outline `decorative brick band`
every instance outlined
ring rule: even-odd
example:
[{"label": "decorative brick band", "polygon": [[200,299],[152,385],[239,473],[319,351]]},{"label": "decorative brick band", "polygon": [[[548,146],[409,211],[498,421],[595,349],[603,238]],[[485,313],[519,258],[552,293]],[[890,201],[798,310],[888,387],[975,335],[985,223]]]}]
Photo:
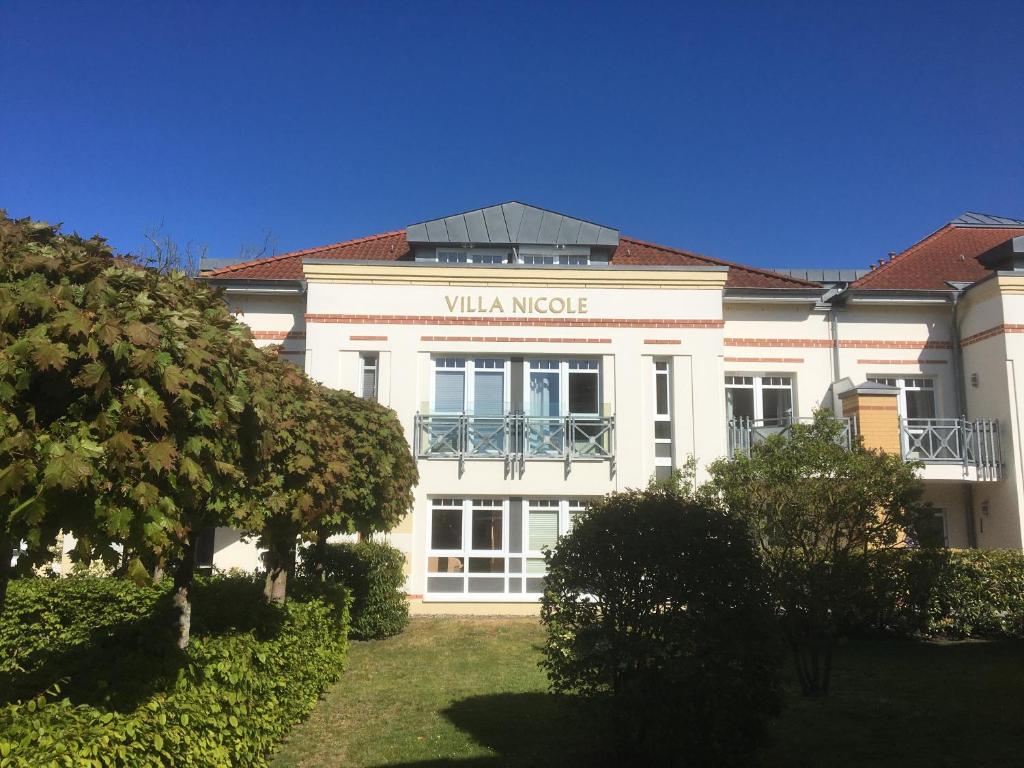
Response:
[{"label": "decorative brick band", "polygon": [[349,341],[387,341],[389,336],[382,335],[349,335]]},{"label": "decorative brick band", "polygon": [[780,363],[801,364],[805,362],[804,358],[788,357],[725,357],[724,362],[741,363]]},{"label": "decorative brick band", "polygon": [[579,318],[560,317],[554,318],[520,317],[475,317],[424,315],[418,316],[386,315],[305,314],[305,320],[312,323],[401,325],[508,326],[583,327],[664,328],[720,329],[724,327],[724,320],[676,319]]},{"label": "decorative brick band", "polygon": [[[777,348],[781,347],[830,349],[834,346],[832,341],[827,339],[798,339],[790,338],[778,339],[756,338],[734,338],[728,337],[724,339],[725,346],[744,347],[756,347]],[[951,349],[951,342],[939,341],[923,341],[863,340],[840,340],[838,344],[839,348],[862,348],[918,350],[927,349]]]},{"label": "decorative brick band", "polygon": [[867,365],[944,365],[948,364],[948,360],[930,359],[922,359],[918,360],[912,359],[858,359],[856,364]]},{"label": "decorative brick band", "polygon": [[494,337],[472,336],[421,336],[419,340],[427,342],[475,342],[498,343],[565,343],[588,344],[606,344],[611,343],[612,339],[604,338],[549,338],[527,337]]},{"label": "decorative brick band", "polygon": [[682,340],[672,339],[644,339],[643,343],[647,345],[677,345],[682,344]]},{"label": "decorative brick band", "polygon": [[979,332],[965,338],[961,342],[961,346],[964,347],[999,335],[1006,334],[1024,333],[1024,324],[1001,324],[1001,325]]},{"label": "decorative brick band", "polygon": [[251,335],[254,340],[292,340],[305,339],[307,334],[303,331],[268,331],[252,330]]}]

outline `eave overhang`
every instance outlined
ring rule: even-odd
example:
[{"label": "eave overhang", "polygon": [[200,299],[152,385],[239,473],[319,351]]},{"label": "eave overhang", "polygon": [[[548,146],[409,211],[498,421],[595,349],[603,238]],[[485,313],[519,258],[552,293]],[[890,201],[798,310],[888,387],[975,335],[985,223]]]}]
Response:
[{"label": "eave overhang", "polygon": [[829,303],[836,305],[910,306],[933,305],[942,305],[951,303],[958,291],[952,290],[920,290],[894,289],[890,290],[870,289],[844,289],[828,299]]},{"label": "eave overhang", "polygon": [[199,279],[209,284],[223,289],[229,294],[270,295],[300,295],[306,292],[305,280],[263,279],[233,278],[227,277],[207,277],[200,275]]},{"label": "eave overhang", "polygon": [[820,302],[825,293],[824,288],[748,288],[737,287],[733,288],[726,288],[723,293],[723,303],[771,303],[794,304],[809,304],[814,305]]}]

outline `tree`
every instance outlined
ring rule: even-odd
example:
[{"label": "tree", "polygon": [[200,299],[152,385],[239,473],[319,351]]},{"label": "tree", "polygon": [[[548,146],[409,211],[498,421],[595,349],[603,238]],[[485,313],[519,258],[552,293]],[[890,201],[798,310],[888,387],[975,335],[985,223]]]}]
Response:
[{"label": "tree", "polygon": [[[196,535],[204,527],[245,523],[238,519],[248,484],[243,469],[254,442],[243,438],[259,433],[261,411],[252,405],[252,373],[263,365],[263,355],[252,345],[249,331],[229,314],[218,292],[180,272],[148,269],[114,255],[103,239],[60,234],[55,227],[25,219],[15,221],[0,213],[0,463],[0,515],[0,546],[25,539],[33,556],[40,556],[61,528],[77,536],[79,556],[115,558],[114,543],[132,552],[149,552],[176,565],[174,573],[180,647],[188,643],[191,589]],[[0,560],[0,596],[10,575],[4,558]]]},{"label": "tree", "polygon": [[865,592],[868,551],[894,548],[928,509],[921,501],[922,485],[915,474],[919,465],[904,462],[899,456],[866,449],[858,443],[848,450],[840,441],[844,425],[825,410],[817,412],[811,425],[794,424],[787,436],[774,436],[752,448],[750,456],[740,455],[713,463],[709,468],[711,480],[703,490],[747,522],[769,578],[785,636],[791,648],[802,690],[807,695],[828,693],[834,644],[856,619],[858,604]]},{"label": "tree", "polygon": [[603,716],[602,728],[622,738],[623,761],[665,765],[677,761],[721,765],[740,762],[759,741],[769,716],[779,709],[779,645],[761,570],[745,522],[716,508],[693,501],[690,488],[661,483],[644,490],[614,493],[593,504],[546,555],[547,573],[541,616],[547,630],[543,664],[555,692],[579,694]]},{"label": "tree", "polygon": [[413,489],[418,481],[418,470],[400,422],[393,410],[344,390],[325,390],[325,396],[333,411],[336,420],[329,427],[340,435],[351,462],[346,482],[335,490],[337,505],[319,518],[310,539],[314,544],[309,550],[315,572],[328,538],[335,534],[358,532],[364,535],[393,529],[411,509],[413,502]]},{"label": "tree", "polygon": [[284,601],[288,573],[293,570],[297,539],[308,539],[318,543],[309,551],[315,564],[328,537],[338,533],[389,531],[412,507],[412,489],[418,479],[415,463],[396,414],[386,407],[344,391],[331,390],[316,383],[294,366],[268,357],[255,393],[257,407],[268,416],[261,422],[267,424],[251,475],[258,479],[243,517],[265,551],[267,578],[265,594],[268,600]]}]

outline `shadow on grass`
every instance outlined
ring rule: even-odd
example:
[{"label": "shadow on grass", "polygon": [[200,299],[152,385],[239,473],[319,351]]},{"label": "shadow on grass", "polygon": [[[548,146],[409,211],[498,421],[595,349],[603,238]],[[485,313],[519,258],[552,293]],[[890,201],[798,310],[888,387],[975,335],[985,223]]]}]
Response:
[{"label": "shadow on grass", "polygon": [[443,716],[479,744],[494,751],[497,755],[486,757],[454,758],[426,760],[397,764],[422,768],[457,766],[466,768],[508,766],[569,766],[584,765],[598,767],[615,763],[603,747],[595,726],[579,703],[558,695],[534,692],[476,696],[459,701],[442,711]]}]

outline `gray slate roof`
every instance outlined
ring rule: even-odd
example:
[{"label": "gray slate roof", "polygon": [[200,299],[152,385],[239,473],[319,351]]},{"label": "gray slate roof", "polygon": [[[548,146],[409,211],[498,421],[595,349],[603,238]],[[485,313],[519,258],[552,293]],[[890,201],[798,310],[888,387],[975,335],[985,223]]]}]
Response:
[{"label": "gray slate roof", "polygon": [[950,224],[957,226],[1005,227],[1024,227],[1024,220],[981,213],[973,212],[966,212],[951,221]]},{"label": "gray slate roof", "polygon": [[409,243],[455,244],[471,243],[478,244],[513,244],[578,245],[616,247],[619,242],[619,230],[514,201],[410,225],[406,228],[406,236]]}]

